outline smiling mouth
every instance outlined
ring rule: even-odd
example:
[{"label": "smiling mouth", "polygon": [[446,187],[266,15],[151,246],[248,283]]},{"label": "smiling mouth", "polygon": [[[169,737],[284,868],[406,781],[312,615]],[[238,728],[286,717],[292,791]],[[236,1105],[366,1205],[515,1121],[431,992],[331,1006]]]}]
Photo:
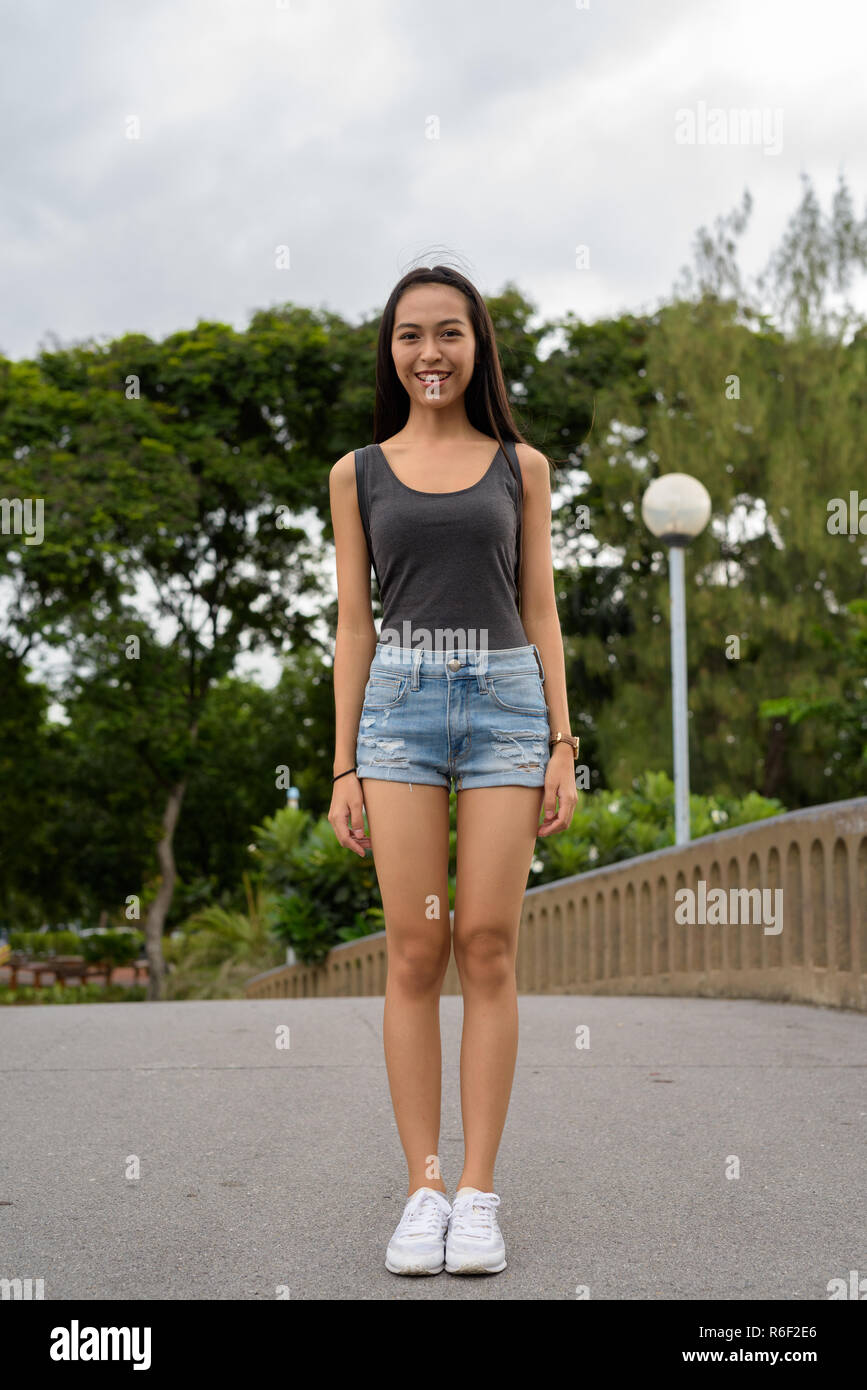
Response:
[{"label": "smiling mouth", "polygon": [[416,377],[425,384],[429,384],[432,382],[441,382],[449,378],[452,372],[446,373],[415,373]]}]

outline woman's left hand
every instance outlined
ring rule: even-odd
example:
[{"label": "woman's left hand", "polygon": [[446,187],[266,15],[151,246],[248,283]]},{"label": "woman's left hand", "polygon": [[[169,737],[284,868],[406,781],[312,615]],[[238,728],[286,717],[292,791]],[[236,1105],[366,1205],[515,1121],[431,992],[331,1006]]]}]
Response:
[{"label": "woman's left hand", "polygon": [[552,749],[546,772],[544,786],[544,821],[537,832],[537,837],[544,837],[565,829],[570,825],[577,802],[577,791],[575,783],[575,772],[576,764],[570,744],[564,744]]}]

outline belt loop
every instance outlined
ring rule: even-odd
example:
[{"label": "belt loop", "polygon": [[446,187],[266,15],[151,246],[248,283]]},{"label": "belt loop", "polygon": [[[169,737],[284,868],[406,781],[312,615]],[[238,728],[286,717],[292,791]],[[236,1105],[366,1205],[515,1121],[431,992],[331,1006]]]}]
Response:
[{"label": "belt loop", "polygon": [[533,650],[539,669],[541,679],[544,685],[545,677],[545,673],[540,654],[538,648],[534,642],[532,645]]},{"label": "belt loop", "polygon": [[419,669],[424,653],[424,648],[420,645],[414,653],[412,671],[411,689],[416,692],[419,688]]},{"label": "belt loop", "polygon": [[485,645],[478,651],[476,663],[476,668],[477,680],[479,692],[483,694],[487,693],[487,688],[485,675],[488,668],[488,657],[487,646]]}]

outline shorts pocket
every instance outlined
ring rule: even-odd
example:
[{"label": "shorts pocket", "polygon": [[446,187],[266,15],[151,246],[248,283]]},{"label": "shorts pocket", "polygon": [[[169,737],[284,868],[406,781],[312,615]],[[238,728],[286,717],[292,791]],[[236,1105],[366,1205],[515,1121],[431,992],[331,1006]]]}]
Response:
[{"label": "shorts pocket", "polygon": [[368,710],[381,710],[393,708],[402,702],[406,695],[408,687],[408,675],[386,675],[375,673],[369,677],[364,696],[363,707]]},{"label": "shorts pocket", "polygon": [[522,672],[515,672],[488,677],[486,682],[488,690],[493,700],[501,709],[520,714],[546,716],[547,710],[542,682],[538,670]]}]

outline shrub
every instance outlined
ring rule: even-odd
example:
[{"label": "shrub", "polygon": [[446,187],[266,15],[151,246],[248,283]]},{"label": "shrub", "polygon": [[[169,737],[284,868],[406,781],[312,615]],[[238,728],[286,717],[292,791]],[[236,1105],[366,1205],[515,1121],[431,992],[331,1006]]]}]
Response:
[{"label": "shrub", "polygon": [[146,999],[146,989],[144,985],[126,987],[119,985],[103,986],[91,982],[77,986],[62,986],[58,984],[37,988],[31,985],[19,986],[14,989],[7,985],[0,985],[0,1005],[29,1004],[65,1004],[103,1002],[140,1002]]},{"label": "shrub", "polygon": [[171,969],[166,986],[166,996],[174,999],[199,998],[243,997],[245,985],[251,974],[280,963],[277,946],[268,929],[274,907],[274,893],[260,885],[253,887],[249,875],[244,874],[243,880],[248,912],[242,913],[213,905],[198,911],[180,925],[175,934],[164,942],[164,955]]},{"label": "shrub", "polygon": [[10,950],[23,952],[36,959],[48,958],[55,955],[81,955],[82,939],[75,931],[59,930],[49,932],[27,931],[11,931],[9,937]]},{"label": "shrub", "polygon": [[[569,830],[537,840],[534,867],[528,886],[535,886],[645,854],[674,844],[674,784],[665,772],[647,772],[634,780],[630,791],[599,790],[591,794],[581,791]],[[782,813],[786,808],[777,800],[767,799],[754,792],[742,798],[690,795],[690,832],[692,839]]]},{"label": "shrub", "polygon": [[105,963],[109,969],[130,964],[139,958],[144,948],[144,934],[139,931],[116,931],[106,930],[80,939],[81,951],[86,962],[93,964]]},{"label": "shrub", "polygon": [[334,945],[382,930],[383,918],[372,857],[362,859],[339,844],[326,817],[314,823],[308,813],[285,807],[254,829],[259,871],[275,895],[270,927],[272,936],[292,946],[301,962],[311,964],[320,962]]}]

